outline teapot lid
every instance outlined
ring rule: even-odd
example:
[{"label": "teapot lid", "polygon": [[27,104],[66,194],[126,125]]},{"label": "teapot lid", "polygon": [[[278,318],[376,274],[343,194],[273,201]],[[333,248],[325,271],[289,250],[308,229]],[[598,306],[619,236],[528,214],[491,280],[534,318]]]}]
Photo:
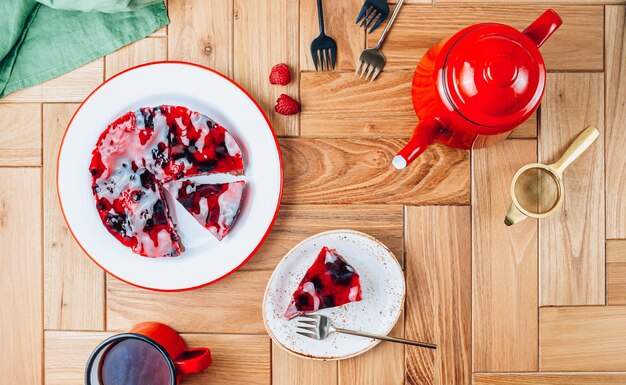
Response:
[{"label": "teapot lid", "polygon": [[486,23],[476,25],[459,32],[456,39],[452,38],[450,42],[451,46],[446,56],[442,67],[441,76],[446,96],[455,109],[468,120],[486,129],[480,134],[494,134],[506,131],[519,124],[529,117],[540,103],[545,86],[545,67],[543,59],[535,42],[514,28],[502,24]]}]

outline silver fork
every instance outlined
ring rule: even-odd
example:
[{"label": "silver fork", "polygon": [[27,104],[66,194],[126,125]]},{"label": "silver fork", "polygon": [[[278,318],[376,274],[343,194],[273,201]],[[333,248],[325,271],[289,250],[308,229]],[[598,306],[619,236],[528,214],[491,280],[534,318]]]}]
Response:
[{"label": "silver fork", "polygon": [[371,338],[376,339],[393,342],[406,344],[416,346],[424,347],[432,349],[436,349],[437,345],[387,336],[339,328],[334,327],[328,317],[318,314],[308,314],[300,316],[294,319],[300,323],[297,326],[297,333],[304,336],[319,340],[322,340],[328,337],[331,333],[336,332]]},{"label": "silver fork", "polygon": [[386,61],[381,49],[387,35],[391,27],[403,4],[404,0],[399,0],[390,19],[387,23],[378,42],[375,47],[366,49],[362,52],[358,60],[355,73],[355,76],[360,72],[361,79],[367,70],[367,74],[364,79],[367,80],[373,72],[370,82],[376,78],[382,70]]}]

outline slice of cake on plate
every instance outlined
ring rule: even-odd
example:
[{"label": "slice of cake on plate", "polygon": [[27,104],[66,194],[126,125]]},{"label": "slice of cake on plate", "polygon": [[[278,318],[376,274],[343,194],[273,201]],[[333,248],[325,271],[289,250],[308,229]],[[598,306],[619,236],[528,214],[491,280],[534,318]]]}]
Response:
[{"label": "slice of cake on plate", "polygon": [[335,250],[324,246],[321,250],[313,264],[307,271],[295,292],[285,314],[286,318],[290,319],[299,315],[314,312],[321,309],[339,306],[352,302],[356,302],[362,300],[362,294],[358,272]]}]

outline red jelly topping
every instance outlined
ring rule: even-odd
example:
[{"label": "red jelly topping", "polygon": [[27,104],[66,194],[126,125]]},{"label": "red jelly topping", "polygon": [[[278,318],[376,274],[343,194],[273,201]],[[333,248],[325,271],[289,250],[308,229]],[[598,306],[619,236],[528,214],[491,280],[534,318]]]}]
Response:
[{"label": "red jelly topping", "polygon": [[[204,115],[179,106],[145,107],[123,115],[110,124],[100,136],[92,155],[90,170],[92,177],[92,188],[100,218],[110,233],[136,253],[149,257],[178,256],[184,249],[170,216],[163,185],[181,179],[217,173],[243,174],[243,162],[241,150],[232,136],[222,127]],[[222,193],[214,195],[215,201],[211,207],[207,228],[221,240],[236,221],[243,185],[239,190],[239,196],[232,198],[233,190],[221,186]],[[202,200],[198,198],[199,207],[193,207],[195,211],[202,212]],[[226,198],[237,201],[235,213],[230,213],[236,205]],[[209,194],[203,197],[209,203]]]},{"label": "red jelly topping", "polygon": [[298,315],[316,311],[321,309],[343,305],[347,303],[361,301],[362,295],[359,276],[353,267],[335,250],[324,246],[311,267],[309,268],[297,289],[293,294],[293,298],[284,316],[290,319]]}]

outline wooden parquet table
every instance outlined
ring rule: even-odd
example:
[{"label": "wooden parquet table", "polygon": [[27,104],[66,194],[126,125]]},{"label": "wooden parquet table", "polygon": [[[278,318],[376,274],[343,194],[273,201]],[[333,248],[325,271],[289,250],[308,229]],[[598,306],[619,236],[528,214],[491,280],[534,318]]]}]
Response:
[{"label": "wooden parquet table", "polygon": [[[142,40],[64,76],[0,100],[0,381],[1,385],[81,385],[84,363],[91,349],[103,338],[143,320],[163,321],[180,331],[191,345],[206,345],[213,349],[214,364],[207,372],[187,378],[186,384],[362,385],[431,384],[572,384],[585,385],[626,384],[626,6],[622,0],[552,0],[565,23],[541,49],[549,70],[545,98],[537,115],[514,132],[511,138],[485,150],[466,152],[435,145],[404,172],[390,168],[390,160],[410,134],[416,122],[410,99],[410,82],[416,62],[430,45],[467,25],[482,21],[499,21],[522,29],[548,6],[538,0],[408,0],[384,46],[389,65],[373,85],[353,78],[355,55],[375,41],[382,28],[370,37],[353,24],[362,0],[325,0],[327,32],[339,42],[338,70],[317,74],[313,69],[308,49],[311,39],[318,34],[315,0],[168,0],[171,25]],[[272,234],[257,255],[239,271],[218,284],[191,292],[167,294],[139,290],[106,275],[81,252],[69,233],[60,214],[55,187],[56,158],[61,136],[78,104],[105,79],[126,68],[143,62],[168,59],[197,62],[228,74],[253,94],[270,116],[280,140],[285,166],[284,202]],[[384,343],[362,356],[339,362],[309,361],[293,357],[272,344],[263,327],[260,302],[271,271],[285,252],[304,237],[332,228],[352,228],[370,233],[388,245],[403,262],[408,289],[404,313],[393,334],[440,344],[436,352]],[[508,186],[515,169],[528,162],[553,160],[587,124],[595,124],[602,134],[594,146],[566,171],[566,202],[556,215],[539,223],[531,219],[508,229],[502,222],[509,201]],[[283,92],[302,100],[303,110],[299,116],[285,117],[273,113],[274,100]],[[287,87],[269,86],[267,79],[271,65],[284,61],[294,69],[295,81]]]}]

